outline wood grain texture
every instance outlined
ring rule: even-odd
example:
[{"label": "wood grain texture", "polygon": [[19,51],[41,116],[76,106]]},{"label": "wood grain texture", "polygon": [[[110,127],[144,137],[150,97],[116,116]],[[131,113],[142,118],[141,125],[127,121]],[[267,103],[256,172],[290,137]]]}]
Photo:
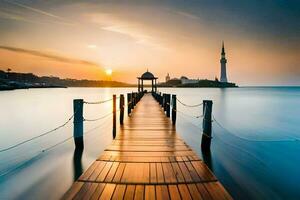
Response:
[{"label": "wood grain texture", "polygon": [[179,199],[231,199],[230,195],[205,164],[196,154],[178,135],[175,127],[165,115],[163,111],[159,105],[150,94],[146,94],[136,106],[130,116],[125,119],[123,127],[121,126],[116,137],[113,141],[98,158],[80,177],[64,195],[62,199],[142,199],[156,199],[160,200]]}]

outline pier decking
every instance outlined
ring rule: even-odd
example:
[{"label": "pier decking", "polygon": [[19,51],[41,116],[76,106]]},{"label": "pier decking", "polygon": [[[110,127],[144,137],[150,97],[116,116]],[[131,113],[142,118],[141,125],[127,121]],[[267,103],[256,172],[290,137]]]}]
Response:
[{"label": "pier decking", "polygon": [[195,153],[179,136],[176,132],[175,128],[166,116],[159,105],[150,94],[145,94],[132,113],[126,120],[112,143],[88,169],[73,185],[68,192],[64,195],[63,199],[151,199],[159,199],[163,200],[174,199],[232,199],[214,175]]}]

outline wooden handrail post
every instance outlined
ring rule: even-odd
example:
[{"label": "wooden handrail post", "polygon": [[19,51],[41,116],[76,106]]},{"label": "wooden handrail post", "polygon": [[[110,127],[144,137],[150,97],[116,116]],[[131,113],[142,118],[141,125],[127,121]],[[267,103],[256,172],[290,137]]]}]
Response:
[{"label": "wooden handrail post", "polygon": [[113,134],[113,138],[117,137],[116,136],[116,95],[113,95],[113,132],[112,130]]},{"label": "wooden handrail post", "polygon": [[120,124],[123,125],[124,117],[124,96],[122,93],[120,96],[120,109],[119,107],[120,111]]},{"label": "wooden handrail post", "polygon": [[172,95],[172,122],[174,126],[176,123],[177,105],[176,95]]},{"label": "wooden handrail post", "polygon": [[171,103],[170,105],[171,101],[171,95],[169,94],[167,94],[166,97],[167,98],[166,103],[166,115],[169,119],[170,115],[170,113]]},{"label": "wooden handrail post", "polygon": [[74,122],[73,134],[75,146],[76,149],[82,149],[84,148],[83,135],[83,103],[84,103],[83,99],[74,99],[73,102],[73,109],[74,115],[73,124]]},{"label": "wooden handrail post", "polygon": [[167,107],[166,104],[167,106],[166,102],[167,104],[166,98],[166,94],[163,94],[163,107],[165,112],[167,108]]},{"label": "wooden handrail post", "polygon": [[129,116],[131,112],[132,99],[132,97],[131,93],[127,93],[127,111]]},{"label": "wooden handrail post", "polygon": [[203,103],[203,132],[202,136],[201,147],[202,151],[210,151],[211,142],[212,134],[212,106],[213,102],[210,100],[204,100]]}]

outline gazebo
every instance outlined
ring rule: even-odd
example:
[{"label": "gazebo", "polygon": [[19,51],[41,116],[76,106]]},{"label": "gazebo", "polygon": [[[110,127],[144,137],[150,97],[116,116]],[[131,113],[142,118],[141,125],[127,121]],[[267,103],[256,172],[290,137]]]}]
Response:
[{"label": "gazebo", "polygon": [[147,70],[147,72],[143,73],[141,77],[137,77],[138,79],[138,90],[139,92],[144,91],[144,83],[143,85],[144,80],[151,80],[151,86],[152,90],[150,91],[155,92],[157,91],[157,79],[159,79],[152,74],[152,73]]}]

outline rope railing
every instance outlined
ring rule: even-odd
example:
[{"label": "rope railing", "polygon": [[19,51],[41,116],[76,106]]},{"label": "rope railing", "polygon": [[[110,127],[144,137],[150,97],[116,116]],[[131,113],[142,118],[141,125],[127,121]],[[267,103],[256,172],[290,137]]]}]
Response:
[{"label": "rope railing", "polygon": [[203,103],[196,104],[192,105],[187,105],[189,104],[184,103],[180,100],[177,98],[175,99],[182,105],[188,107],[198,107],[203,105]]},{"label": "rope railing", "polygon": [[113,100],[112,98],[110,99],[105,100],[101,101],[97,101],[93,102],[84,101],[85,104],[101,104],[109,102]]},{"label": "rope railing", "polygon": [[[90,122],[95,122],[110,117],[108,116],[113,116],[113,132],[115,132],[116,128],[116,114],[119,113],[120,117],[120,124],[122,125],[123,123],[125,103],[124,100],[124,95],[121,94],[119,97],[113,94],[113,98],[101,101],[97,101],[93,102],[85,101],[82,99],[74,99],[73,104],[74,110],[73,115],[68,118],[66,122],[48,131],[10,146],[2,149],[0,149],[0,153],[3,153],[35,140],[41,138],[62,128],[66,126],[73,118],[74,126],[73,135],[62,140],[56,143],[51,146],[38,151],[38,154],[31,158],[26,160],[19,165],[16,166],[3,173],[1,171],[0,177],[1,177],[21,167],[28,162],[33,159],[37,158],[41,154],[74,138],[76,148],[83,148],[83,135],[87,134],[92,131],[106,124],[105,122],[87,131],[83,131],[83,121]],[[90,119],[83,116],[83,104],[102,104],[108,102],[112,102],[113,106],[113,111],[102,116],[97,118]],[[130,109],[133,109],[135,105],[139,102],[143,95],[143,93],[132,93],[132,98],[126,103],[130,105]],[[120,98],[120,104],[117,110],[116,100]],[[115,138],[115,134],[113,133],[113,138]]]},{"label": "rope railing", "polygon": [[66,121],[66,122],[61,125],[60,125],[55,128],[41,134],[31,138],[23,141],[16,144],[0,150],[0,153],[5,152],[9,150],[13,149],[17,147],[32,141],[36,139],[40,138],[54,132],[67,125],[74,117],[75,113]]},{"label": "rope railing", "polygon": [[[65,143],[74,138],[73,134],[72,136],[69,137],[51,146],[41,150],[35,153],[37,154],[34,156],[22,162],[13,168],[11,168],[8,170],[7,170],[0,174],[0,177],[2,177],[6,175],[11,173],[20,168],[26,164],[40,156],[44,153],[51,150],[52,149],[56,147]],[[99,128],[103,126],[103,124],[102,124],[88,130],[83,133],[86,135],[90,135],[91,132],[98,129]]]},{"label": "rope railing", "polygon": [[103,116],[97,118],[91,119],[84,118],[83,120],[85,121],[92,122],[94,121],[98,121],[107,117],[111,116],[113,113],[112,111],[111,113],[109,113]]}]

